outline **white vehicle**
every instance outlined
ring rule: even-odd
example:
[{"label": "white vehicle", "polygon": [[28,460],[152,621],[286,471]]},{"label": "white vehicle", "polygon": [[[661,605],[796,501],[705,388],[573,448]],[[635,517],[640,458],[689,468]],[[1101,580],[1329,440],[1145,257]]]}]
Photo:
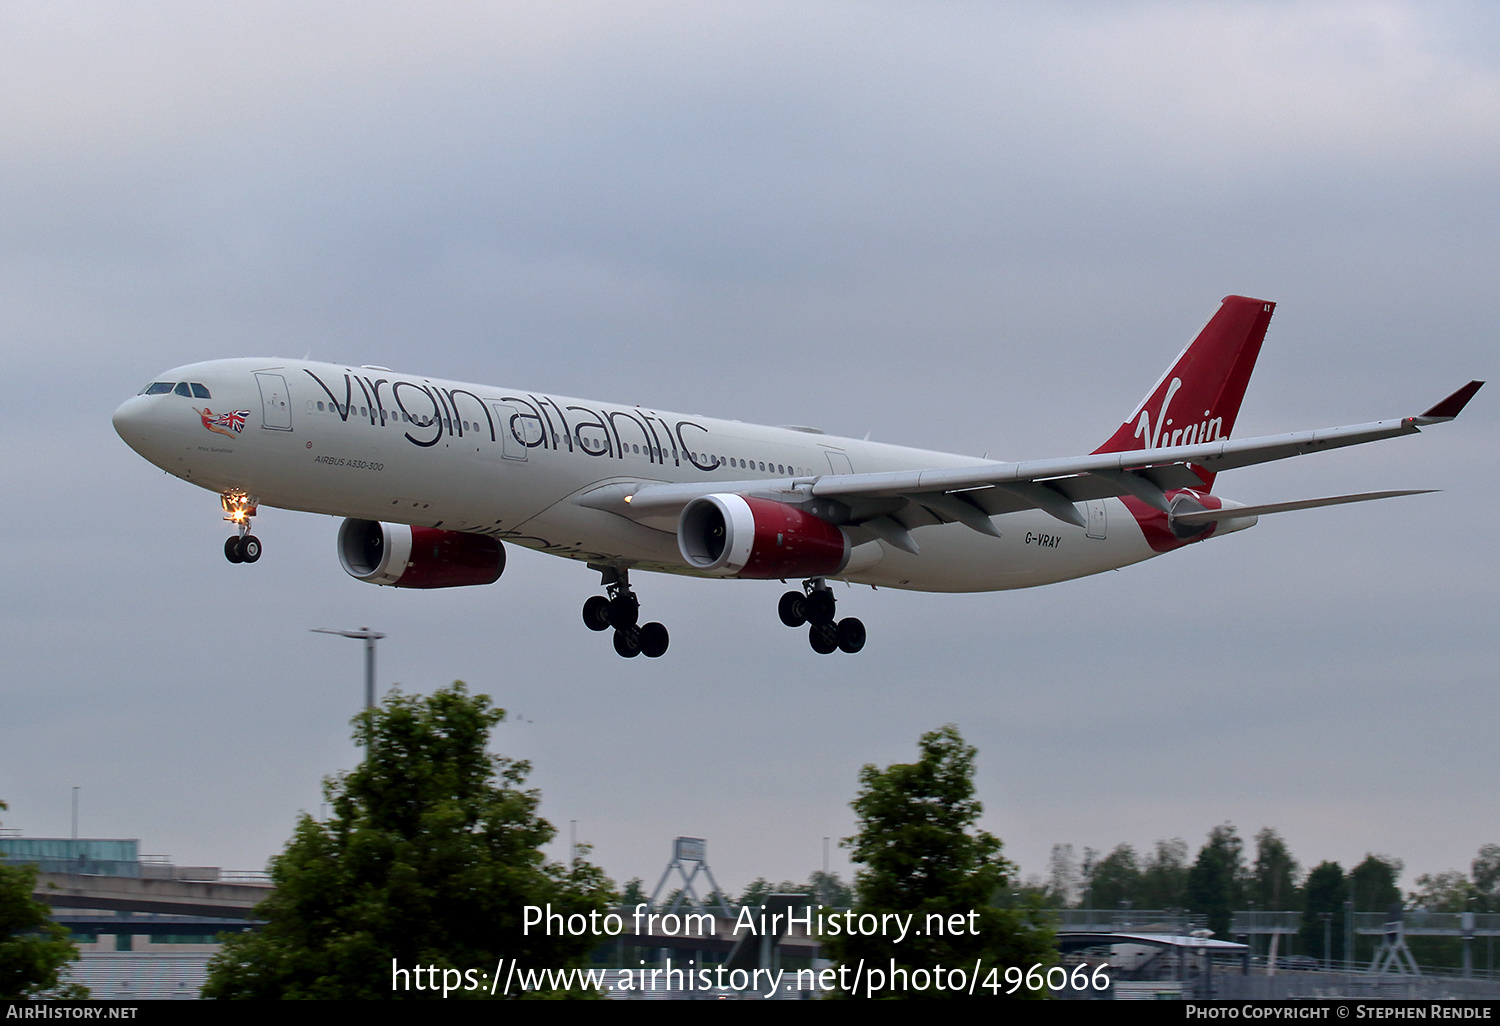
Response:
[{"label": "white vehicle", "polygon": [[1407,434],[1455,417],[1483,383],[1472,381],[1419,416],[1259,438],[1231,439],[1231,432],[1275,304],[1230,296],[1110,439],[1089,455],[1011,463],[831,436],[809,427],[771,427],[395,373],[390,370],[278,359],[230,359],[167,370],[114,413],[115,430],[139,454],[173,475],[220,494],[225,517],[239,529],[224,545],[230,562],[254,563],[262,546],[248,528],[259,504],[343,517],[337,552],[346,572],[361,581],[398,587],[433,588],[492,583],[505,568],[501,540],[584,562],[601,573],[605,592],[586,601],[582,619],[596,632],[612,628],[618,654],[662,656],[669,644],[661,623],[640,624],[630,570],[712,577],[804,580],[781,598],[779,614],[788,627],[806,626],[813,650],[858,652],[866,639],[858,618],[837,619],[829,579],[919,591],[968,592],[1030,587],[1100,573],[1252,525],[1261,514],[1406,494],[1394,490],[1247,507],[1212,494],[1218,471]]}]

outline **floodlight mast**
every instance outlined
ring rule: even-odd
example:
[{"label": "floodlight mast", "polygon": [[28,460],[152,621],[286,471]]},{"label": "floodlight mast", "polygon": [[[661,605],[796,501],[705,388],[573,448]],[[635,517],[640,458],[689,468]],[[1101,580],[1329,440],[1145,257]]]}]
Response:
[{"label": "floodlight mast", "polygon": [[310,629],[310,632],[330,634],[364,641],[366,657],[365,708],[372,711],[375,707],[375,677],[376,641],[387,636],[383,633],[374,631],[365,626],[353,631],[322,628]]}]

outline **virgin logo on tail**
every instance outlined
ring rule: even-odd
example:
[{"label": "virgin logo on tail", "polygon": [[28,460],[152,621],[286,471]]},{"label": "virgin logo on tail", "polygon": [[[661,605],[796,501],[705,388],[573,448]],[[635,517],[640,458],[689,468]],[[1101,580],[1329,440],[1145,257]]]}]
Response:
[{"label": "virgin logo on tail", "polygon": [[[1161,448],[1209,442],[1229,437],[1275,305],[1270,302],[1239,296],[1225,297],[1218,311],[1152,387],[1138,408],[1096,452],[1119,452],[1141,448]],[[1168,407],[1180,391],[1186,407],[1194,412],[1191,422],[1176,427]],[[1211,487],[1213,475],[1200,471],[1205,487]],[[1154,417],[1148,407],[1161,396]]]},{"label": "virgin logo on tail", "polygon": [[1222,417],[1211,417],[1211,410],[1204,410],[1202,422],[1169,431],[1163,436],[1164,429],[1170,428],[1173,422],[1166,415],[1173,397],[1183,384],[1180,378],[1173,377],[1165,392],[1157,414],[1154,431],[1150,414],[1144,405],[1139,412],[1139,417],[1133,437],[1141,441],[1141,448],[1148,449],[1213,441],[1225,436],[1222,432]]}]

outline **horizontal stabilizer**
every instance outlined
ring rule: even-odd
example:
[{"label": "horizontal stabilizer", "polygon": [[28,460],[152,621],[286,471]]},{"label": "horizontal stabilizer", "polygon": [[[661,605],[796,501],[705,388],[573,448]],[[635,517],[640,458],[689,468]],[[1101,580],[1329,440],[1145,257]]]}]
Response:
[{"label": "horizontal stabilizer", "polygon": [[1174,516],[1173,521],[1188,526],[1207,524],[1213,522],[1297,510],[1380,499],[1398,496],[1431,493],[1433,489],[1416,490],[1396,490],[1354,494],[1279,503],[1198,511]]}]

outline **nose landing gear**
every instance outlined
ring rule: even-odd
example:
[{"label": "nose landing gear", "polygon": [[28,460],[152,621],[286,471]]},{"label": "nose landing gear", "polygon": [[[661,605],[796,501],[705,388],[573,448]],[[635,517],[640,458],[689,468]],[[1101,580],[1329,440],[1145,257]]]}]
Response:
[{"label": "nose landing gear", "polygon": [[786,626],[794,628],[809,624],[809,644],[818,654],[830,654],[837,650],[852,654],[861,651],[866,641],[866,629],[859,619],[851,617],[835,621],[836,599],[826,582],[819,577],[804,582],[803,591],[788,591],[781,597],[778,608],[780,619]]},{"label": "nose landing gear", "polygon": [[249,533],[250,521],[257,513],[258,499],[236,488],[221,494],[221,505],[225,514],[223,519],[237,527],[237,535],[226,539],[224,550],[226,558],[232,563],[255,563],[263,553],[260,540]]},{"label": "nose landing gear", "polygon": [[655,621],[638,626],[640,602],[629,587],[628,570],[598,566],[607,595],[594,595],[585,602],[582,613],[585,626],[596,632],[614,628],[613,643],[616,653],[628,659],[640,654],[656,659],[665,653],[669,645],[669,632],[663,624]]}]

